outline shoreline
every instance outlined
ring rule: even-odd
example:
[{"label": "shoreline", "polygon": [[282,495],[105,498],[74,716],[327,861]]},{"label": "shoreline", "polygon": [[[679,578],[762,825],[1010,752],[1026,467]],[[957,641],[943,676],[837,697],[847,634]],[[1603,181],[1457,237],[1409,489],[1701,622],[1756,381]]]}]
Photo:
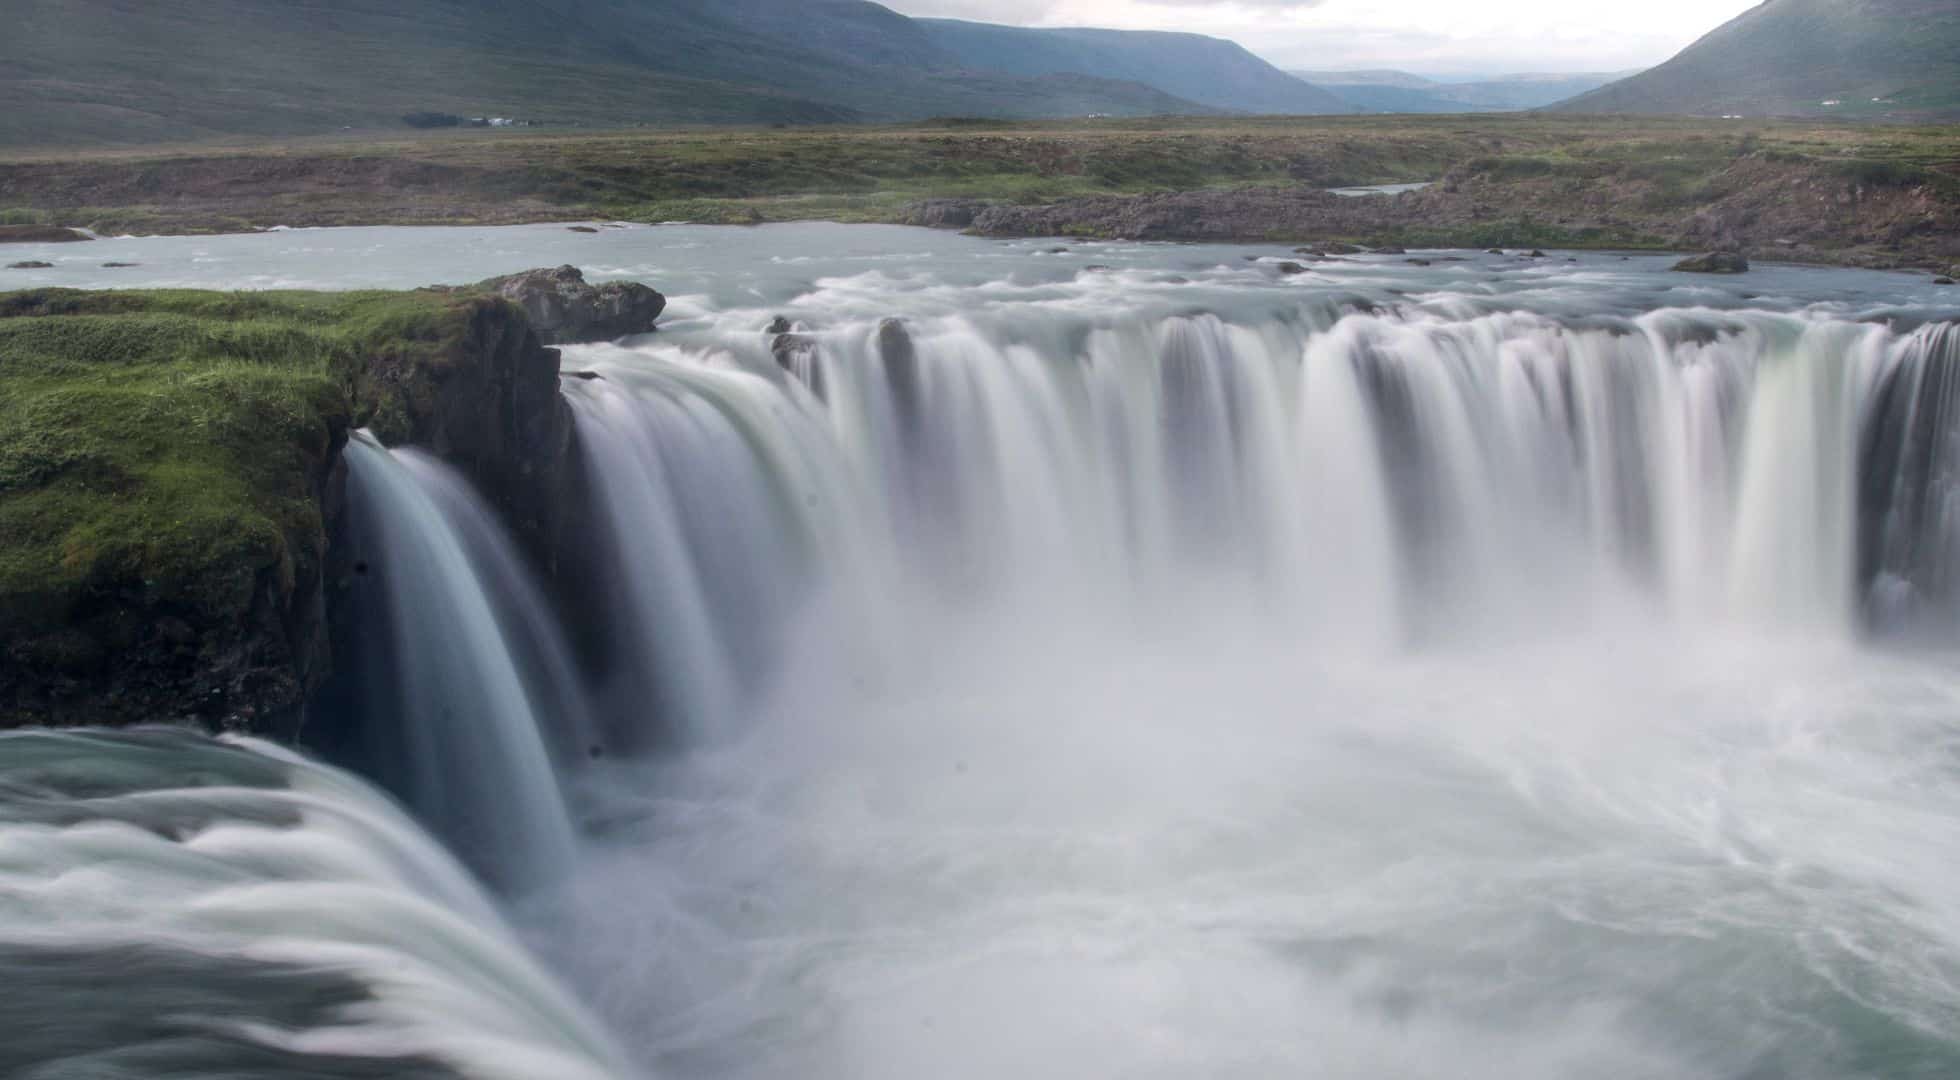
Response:
[{"label": "shoreline", "polygon": [[[277,227],[476,226],[610,222],[742,225],[793,221],[933,225],[1000,237],[1088,236],[1131,239],[1450,248],[1506,247],[1697,252],[1728,249],[1800,264],[1949,272],[1960,264],[1960,126],[1895,127],[1496,115],[1375,118],[1366,126],[1339,118],[1028,124],[423,138],[83,151],[58,161],[24,151],[0,155],[0,231],[74,226],[107,235],[226,235]],[[1340,196],[1331,189],[1424,182],[1430,186],[1393,195]]]}]

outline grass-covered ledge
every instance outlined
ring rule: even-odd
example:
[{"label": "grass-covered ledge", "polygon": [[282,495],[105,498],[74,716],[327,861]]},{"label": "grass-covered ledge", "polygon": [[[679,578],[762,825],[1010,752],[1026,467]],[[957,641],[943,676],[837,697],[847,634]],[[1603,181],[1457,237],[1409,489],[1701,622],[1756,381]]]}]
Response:
[{"label": "grass-covered ledge", "polygon": [[334,470],[349,427],[372,424],[394,442],[438,437],[445,397],[461,385],[472,403],[511,385],[510,369],[528,362],[555,386],[556,356],[540,348],[514,305],[470,292],[248,293],[41,290],[0,296],[0,724],[191,719],[264,728],[271,712],[294,708],[327,666],[321,601]]}]

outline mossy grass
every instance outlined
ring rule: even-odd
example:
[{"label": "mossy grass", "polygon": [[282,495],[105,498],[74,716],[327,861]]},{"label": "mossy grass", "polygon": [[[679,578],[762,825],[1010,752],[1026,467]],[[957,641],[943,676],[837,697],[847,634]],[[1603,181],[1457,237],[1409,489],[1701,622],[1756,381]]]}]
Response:
[{"label": "mossy grass", "polygon": [[45,290],[0,295],[0,630],[16,620],[51,621],[95,591],[139,590],[144,600],[210,618],[241,611],[269,568],[289,587],[299,561],[316,558],[321,527],[318,482],[347,428],[398,412],[407,379],[384,385],[368,373],[377,367],[399,372],[445,362],[465,333],[471,308],[494,300],[438,293],[222,293],[179,291],[84,292]]}]

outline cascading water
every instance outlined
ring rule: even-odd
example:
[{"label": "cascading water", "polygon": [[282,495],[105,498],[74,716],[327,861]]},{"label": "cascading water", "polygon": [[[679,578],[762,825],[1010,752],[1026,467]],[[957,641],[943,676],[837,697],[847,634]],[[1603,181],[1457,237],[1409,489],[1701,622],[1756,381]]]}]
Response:
[{"label": "cascading water", "polygon": [[[618,229],[579,238],[602,273],[682,286],[657,337],[565,352],[591,529],[575,580],[538,590],[478,500],[427,458],[355,443],[352,487],[365,702],[340,701],[377,743],[358,758],[512,897],[508,918],[626,1047],[628,1065],[531,977],[457,949],[412,970],[449,989],[375,1062],[340,1058],[323,1075],[584,1075],[578,1070],[697,1077],[1703,1077],[1880,1078],[1960,1074],[1960,787],[1953,776],[1960,680],[1949,658],[1960,622],[1960,313],[1886,275],[1760,267],[1736,284],[1667,275],[1665,260],[1586,255],[1573,263],[1440,254],[1422,270],[1370,256],[1285,275],[1233,248],[995,243],[920,231],[803,226],[746,230]],[[262,992],[224,1053],[373,1048],[317,1009],[373,995],[360,1020],[399,1021],[383,953],[276,977],[325,979],[317,999]],[[382,266],[411,284],[562,260],[562,228],[469,234],[514,266],[431,265],[432,249],[387,233],[308,234],[305,266]],[[254,803],[170,794],[145,843],[193,847],[288,820]],[[500,944],[498,919],[419,854],[380,863]],[[110,813],[81,786],[24,802],[0,779],[0,803],[91,822]],[[252,750],[195,743],[231,767],[312,772]],[[399,932],[416,966],[443,948],[414,921]],[[110,744],[74,754],[114,773],[132,756]],[[17,874],[16,847],[0,825],[0,875]]]},{"label": "cascading water", "polygon": [[[795,300],[800,326],[779,367],[757,311],[705,311],[657,344],[572,351],[598,377],[571,388],[587,460],[636,595],[636,644],[666,691],[635,716],[666,753],[604,769],[616,829],[533,931],[655,1065],[683,1075],[1842,1076],[1960,1068],[1960,919],[1946,875],[1910,869],[1931,836],[1960,841],[1960,792],[1932,793],[1891,755],[1946,738],[1960,678],[1867,653],[1857,642],[1892,611],[1945,605],[1946,558],[1901,532],[1946,529],[1945,336],[1809,311],[1670,308],[1602,317],[1452,294],[1394,304],[1274,303],[1216,313],[1139,303],[1088,312],[1067,301],[882,297],[916,312],[904,320],[852,317],[862,279],[843,279]],[[1891,492],[1871,482],[1883,453],[1919,461]],[[617,964],[628,947],[668,961],[644,979]],[[621,917],[609,899],[630,891],[660,898],[638,917]],[[1888,442],[1886,412],[1909,408],[1920,425]],[[1832,822],[1826,806],[1874,808]]]},{"label": "cascading water", "polygon": [[[527,586],[496,524],[438,463],[410,454],[399,458],[362,433],[348,443],[349,558],[361,583],[356,600],[367,604],[358,656],[343,678],[355,684],[361,727],[369,743],[361,757],[472,865],[510,887],[554,880],[568,871],[573,855],[574,833],[537,712],[546,700],[561,710],[550,719],[560,732],[576,733],[583,723],[567,687],[570,663],[535,590]],[[557,695],[542,695],[520,666],[519,655],[527,655]]]},{"label": "cascading water", "polygon": [[176,730],[118,733],[0,733],[0,1031],[0,1076],[29,1080],[90,1076],[199,1080],[281,1077],[358,1080],[452,1078],[606,1080],[628,1074],[624,1059],[581,1008],[526,956],[466,872],[384,798],[356,779],[252,741],[217,742]]}]

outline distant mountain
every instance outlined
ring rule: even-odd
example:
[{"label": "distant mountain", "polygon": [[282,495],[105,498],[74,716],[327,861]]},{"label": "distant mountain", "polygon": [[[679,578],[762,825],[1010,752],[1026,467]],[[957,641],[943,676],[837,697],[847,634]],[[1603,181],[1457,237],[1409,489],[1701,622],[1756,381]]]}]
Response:
[{"label": "distant mountain", "polygon": [[[938,30],[864,0],[71,0],[9,0],[0,41],[0,144],[35,145],[153,141],[231,135],[264,136],[400,127],[406,113],[515,118],[554,124],[806,123],[916,119],[940,115],[1028,118],[1106,114],[1127,116],[1218,111],[1138,79],[1054,66],[1035,71],[981,69],[938,43]],[[1235,85],[1244,77],[1235,69],[1219,78]]]},{"label": "distant mountain", "polygon": [[1307,71],[1295,70],[1288,73],[1313,84],[1328,88],[1340,86],[1373,86],[1396,87],[1407,89],[1428,89],[1442,85],[1435,80],[1411,73],[1393,70],[1347,70]]},{"label": "distant mountain", "polygon": [[1701,115],[1960,118],[1960,3],[1955,0],[1769,0],[1712,32],[1663,65],[1559,105],[1561,111],[1607,113],[1671,113]]},{"label": "distant mountain", "polygon": [[1622,78],[1626,73],[1527,74],[1498,76],[1474,81],[1446,82],[1405,72],[1403,71],[1293,71],[1293,75],[1327,89],[1354,108],[1372,112],[1397,113],[1445,113],[1515,111],[1548,106]]},{"label": "distant mountain", "polygon": [[954,55],[966,68],[1025,77],[1075,73],[1150,85],[1169,94],[1218,109],[1259,114],[1317,114],[1353,112],[1352,107],[1333,94],[1282,71],[1233,42],[1187,33],[1085,29],[1022,28],[955,20],[917,19],[932,44]]}]

